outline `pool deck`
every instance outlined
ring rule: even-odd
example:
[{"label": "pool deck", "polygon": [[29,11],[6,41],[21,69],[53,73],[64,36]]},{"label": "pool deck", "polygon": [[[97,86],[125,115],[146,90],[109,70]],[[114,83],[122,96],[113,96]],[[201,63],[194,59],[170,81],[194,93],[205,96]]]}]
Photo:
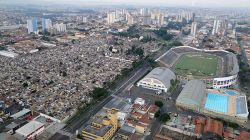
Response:
[{"label": "pool deck", "polygon": [[[237,98],[238,94],[233,95],[233,96],[228,94],[221,90],[209,89],[207,92],[208,94],[207,94],[205,99],[203,103],[204,104],[204,108],[206,109],[205,107],[206,101],[209,93],[214,94],[218,94],[219,95],[228,97],[228,101],[227,112],[223,113],[225,112],[219,112],[214,110],[214,112],[218,113],[219,114],[224,114],[232,116],[235,116],[236,114],[236,96]],[[213,110],[207,109],[208,110],[212,111]]]}]

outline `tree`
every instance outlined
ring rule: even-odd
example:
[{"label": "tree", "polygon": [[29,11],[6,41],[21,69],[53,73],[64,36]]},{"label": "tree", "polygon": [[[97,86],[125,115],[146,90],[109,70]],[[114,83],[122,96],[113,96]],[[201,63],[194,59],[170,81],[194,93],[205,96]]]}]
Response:
[{"label": "tree", "polygon": [[170,81],[172,86],[175,84],[175,80],[174,79],[170,79],[172,80]]},{"label": "tree", "polygon": [[160,121],[164,123],[170,120],[170,117],[167,113],[163,113],[160,117]]},{"label": "tree", "polygon": [[160,109],[163,105],[163,102],[161,101],[155,101],[155,105],[159,107]]},{"label": "tree", "polygon": [[134,52],[136,55],[143,56],[144,54],[144,50],[141,48],[136,48]]},{"label": "tree", "polygon": [[173,35],[169,33],[168,32],[166,29],[160,28],[162,29],[152,31],[157,35],[163,39],[167,41],[172,39],[173,37]]},{"label": "tree", "polygon": [[99,100],[100,99],[107,96],[108,95],[108,91],[104,88],[94,88],[91,94],[91,95],[95,100]]},{"label": "tree", "polygon": [[23,82],[23,87],[28,87],[28,83],[26,81],[24,84]]},{"label": "tree", "polygon": [[161,111],[159,110],[155,113],[154,117],[157,118],[161,116]]},{"label": "tree", "polygon": [[178,41],[173,41],[175,42],[171,43],[171,46],[183,46],[183,43],[182,43]]},{"label": "tree", "polygon": [[63,77],[66,77],[67,76],[67,72],[63,71],[62,74]]},{"label": "tree", "polygon": [[77,134],[77,138],[82,139],[83,139],[83,136],[81,134]]},{"label": "tree", "polygon": [[75,44],[76,40],[74,39],[72,39],[71,42],[73,44]]}]

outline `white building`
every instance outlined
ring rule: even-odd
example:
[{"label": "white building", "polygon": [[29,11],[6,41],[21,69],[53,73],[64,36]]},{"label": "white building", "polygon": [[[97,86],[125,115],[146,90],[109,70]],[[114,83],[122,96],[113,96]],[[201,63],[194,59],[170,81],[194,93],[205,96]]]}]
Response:
[{"label": "white building", "polygon": [[54,25],[54,28],[59,32],[66,32],[67,31],[66,26],[66,25],[62,23],[58,24],[58,23]]},{"label": "white building", "polygon": [[137,83],[137,86],[142,86],[144,88],[150,89],[158,91],[162,91],[167,92],[168,90],[171,86],[171,80],[175,80],[176,78],[175,74],[169,69],[165,67],[158,67],[154,69],[141,80]]},{"label": "white building", "polygon": [[27,20],[27,27],[29,35],[31,33],[39,34],[38,33],[37,24],[37,20],[38,19],[34,18],[30,20]]},{"label": "white building", "polygon": [[107,14],[107,23],[110,24],[114,23],[116,18],[116,12],[110,12],[108,13]]},{"label": "white building", "polygon": [[7,57],[15,58],[15,57],[19,55],[17,54],[12,52],[6,51],[0,51],[0,55]]},{"label": "white building", "polygon": [[16,130],[16,134],[20,135],[22,138],[27,139],[33,139],[44,131],[45,128],[43,123],[41,123],[36,121],[32,121],[28,123],[20,128]]},{"label": "white building", "polygon": [[141,98],[136,98],[134,102],[134,104],[138,104],[142,106],[143,105],[145,105],[145,100]]},{"label": "white building", "polygon": [[45,19],[45,28],[48,29],[52,28],[52,21],[49,19]]},{"label": "white building", "polygon": [[143,16],[148,16],[150,13],[148,9],[149,8],[143,8],[140,10],[140,14]]},{"label": "white building", "polygon": [[87,23],[88,21],[87,17],[82,17],[82,19],[83,23]]},{"label": "white building", "polygon": [[197,22],[193,22],[191,28],[191,34],[192,36],[196,36],[197,28]]}]

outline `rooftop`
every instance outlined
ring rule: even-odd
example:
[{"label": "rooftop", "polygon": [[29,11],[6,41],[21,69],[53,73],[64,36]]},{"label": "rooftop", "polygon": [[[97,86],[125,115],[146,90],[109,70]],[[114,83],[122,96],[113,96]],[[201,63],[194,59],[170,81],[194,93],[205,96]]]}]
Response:
[{"label": "rooftop", "polygon": [[17,133],[25,137],[29,135],[40,128],[44,126],[45,125],[41,123],[36,121],[32,121],[28,123],[27,124],[17,130],[16,129],[16,133]]},{"label": "rooftop", "polygon": [[178,103],[192,105],[192,106],[196,106],[200,107],[202,106],[202,102],[205,96],[205,85],[202,81],[198,80],[192,80],[188,82],[183,89],[178,97],[176,102]]}]

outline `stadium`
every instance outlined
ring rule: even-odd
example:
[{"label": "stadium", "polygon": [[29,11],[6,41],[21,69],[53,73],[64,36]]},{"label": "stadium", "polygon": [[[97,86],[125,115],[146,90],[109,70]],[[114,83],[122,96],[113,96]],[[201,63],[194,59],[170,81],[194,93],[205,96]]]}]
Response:
[{"label": "stadium", "polygon": [[222,88],[227,88],[236,83],[238,75],[239,69],[238,63],[236,55],[230,52],[222,50],[208,50],[198,49],[193,47],[187,46],[176,47],[172,48],[156,60],[158,62],[162,65],[172,70],[176,75],[178,80],[187,81],[197,79],[204,81],[204,82],[208,88],[213,88],[217,89]]},{"label": "stadium", "polygon": [[249,112],[248,111],[247,100],[246,95],[234,90],[220,89],[206,89],[206,86],[203,81],[199,80],[190,80],[184,87],[182,91],[178,97],[176,101],[176,105],[181,108],[188,109],[204,114],[208,115],[215,118],[221,118],[235,122],[241,123],[245,123],[248,119]]}]

